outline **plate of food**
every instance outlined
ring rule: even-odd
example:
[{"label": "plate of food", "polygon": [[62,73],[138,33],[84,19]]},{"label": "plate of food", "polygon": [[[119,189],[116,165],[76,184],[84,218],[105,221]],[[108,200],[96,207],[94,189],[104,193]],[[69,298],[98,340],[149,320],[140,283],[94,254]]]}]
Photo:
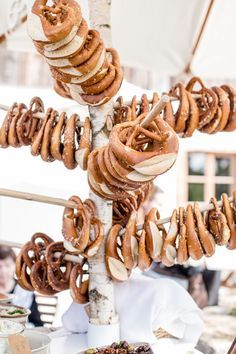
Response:
[{"label": "plate of food", "polygon": [[10,304],[0,304],[0,318],[3,319],[10,320],[24,324],[27,322],[28,316],[29,316],[31,312],[30,310],[23,307]]},{"label": "plate of food", "polygon": [[14,294],[8,294],[0,293],[0,304],[3,303],[8,303],[12,301],[14,297]]},{"label": "plate of food", "polygon": [[76,354],[134,354],[138,353],[147,354],[153,354],[150,344],[146,343],[133,343],[129,344],[129,343],[125,341],[124,341],[113,343],[109,346],[105,346],[96,348],[91,348],[78,353]]}]

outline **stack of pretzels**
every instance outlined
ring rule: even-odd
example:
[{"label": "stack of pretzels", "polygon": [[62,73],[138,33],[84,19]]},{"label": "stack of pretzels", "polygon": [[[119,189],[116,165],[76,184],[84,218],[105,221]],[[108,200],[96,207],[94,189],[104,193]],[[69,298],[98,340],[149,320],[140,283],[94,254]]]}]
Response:
[{"label": "stack of pretzels", "polygon": [[[19,104],[15,103],[11,106],[7,113],[3,123],[0,129],[0,145],[3,149],[9,146],[16,147],[31,145],[31,151],[32,155],[36,156],[40,155],[43,160],[47,162],[51,162],[57,160],[63,162],[66,168],[73,169],[78,165],[86,171],[87,167],[88,156],[91,149],[91,125],[88,117],[85,119],[83,131],[78,127],[79,117],[76,113],[68,117],[64,111],[60,114],[52,108],[48,108],[45,114],[43,101],[38,97],[34,97],[31,101],[29,107],[22,103]],[[34,118],[36,113],[44,113],[44,119]]]},{"label": "stack of pretzels", "polygon": [[166,266],[173,266],[175,263],[182,264],[186,263],[190,257],[195,260],[201,259],[204,255],[208,257],[212,256],[215,252],[216,245],[226,245],[228,249],[232,250],[236,249],[236,191],[234,191],[232,206],[226,193],[222,194],[222,208],[219,207],[215,198],[210,199],[214,209],[203,214],[200,210],[198,203],[190,204],[187,206],[186,210],[182,207],[174,210],[172,214],[168,231],[167,232],[164,226],[157,223],[160,216],[157,209],[152,208],[146,216],[142,230],[138,231],[136,218],[138,214],[133,210],[125,229],[125,233],[121,235],[122,226],[118,224],[114,225],[110,231],[106,244],[106,262],[107,268],[111,276],[114,280],[123,281],[127,280],[133,268],[137,266],[144,272],[151,266],[152,261],[161,262]]},{"label": "stack of pretzels", "polygon": [[[65,290],[70,289],[72,297],[74,301],[82,304],[88,302],[88,292],[89,280],[84,278],[87,273],[86,269],[88,268],[86,259],[81,257],[81,263],[76,264],[71,261],[64,260],[64,256],[72,254],[64,248],[63,242],[55,242],[48,236],[42,233],[37,233],[32,236],[31,240],[24,245],[17,257],[16,264],[16,274],[19,285],[24,289],[30,291],[36,291],[41,294],[49,296]],[[58,252],[60,252],[60,257],[56,256]]]},{"label": "stack of pretzels", "polygon": [[88,163],[88,181],[92,191],[101,197],[112,200],[121,200],[134,195],[134,191],[153,180],[156,176],[162,174],[172,167],[176,159],[178,150],[178,140],[177,136],[173,130],[159,115],[146,127],[142,127],[142,122],[146,115],[144,112],[139,118],[134,121],[127,122],[115,125],[110,133],[108,145],[94,150],[89,156]]},{"label": "stack of pretzels", "polygon": [[63,224],[62,233],[64,237],[65,241],[64,246],[70,251],[76,254],[83,254],[84,257],[91,257],[95,255],[98,251],[100,247],[104,237],[104,232],[103,225],[100,220],[96,216],[96,209],[95,205],[92,200],[88,199],[83,202],[81,200],[78,196],[73,196],[68,200],[75,203],[75,208],[65,207],[63,215]]},{"label": "stack of pretzels", "polygon": [[[199,77],[193,77],[185,87],[181,82],[172,87],[168,94],[178,102],[176,110],[175,103],[171,102],[167,103],[163,111],[163,120],[168,123],[179,136],[184,138],[191,137],[196,129],[204,133],[213,134],[222,131],[230,132],[236,130],[236,90],[228,85],[223,85],[220,87],[215,87],[207,88]],[[136,119],[145,112],[148,112],[158,99],[158,95],[154,92],[151,107],[146,95],[141,96],[141,105],[137,104],[136,96],[133,97],[130,106],[125,105],[121,96],[117,101],[118,106],[115,110],[114,115],[114,124],[132,121]]]},{"label": "stack of pretzels", "polygon": [[45,57],[46,61],[49,65],[52,76],[55,80],[55,88],[58,93],[66,97],[71,97],[81,104],[96,106],[106,103],[116,94],[120,87],[123,76],[118,54],[115,49],[111,48],[106,49],[102,40],[99,34],[96,30],[89,30],[86,22],[82,17],[79,4],[74,0],[53,0],[53,6],[47,6],[47,0],[35,0],[34,4],[31,11],[28,16],[28,32],[33,41],[38,52]]}]

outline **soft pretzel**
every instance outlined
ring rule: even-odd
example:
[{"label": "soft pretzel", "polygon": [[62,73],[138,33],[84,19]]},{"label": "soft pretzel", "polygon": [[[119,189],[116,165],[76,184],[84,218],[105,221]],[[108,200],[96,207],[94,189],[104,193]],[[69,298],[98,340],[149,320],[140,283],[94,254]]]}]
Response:
[{"label": "soft pretzel", "polygon": [[89,117],[86,117],[84,123],[83,132],[80,138],[79,143],[79,149],[75,152],[75,156],[76,160],[81,168],[84,170],[87,170],[88,158],[91,148],[91,123]]},{"label": "soft pretzel", "polygon": [[62,136],[63,136],[67,118],[67,116],[65,112],[62,112],[59,117],[58,121],[55,125],[52,131],[50,147],[50,151],[52,158],[58,160],[62,160],[62,155],[64,146],[63,145],[62,140]]},{"label": "soft pretzel", "polygon": [[[45,255],[45,259],[47,263],[47,276],[50,286],[56,291],[61,291],[69,289],[69,284],[70,274],[74,263],[67,261],[63,261],[64,256],[69,253],[64,248],[63,242],[53,242],[47,247]],[[55,258],[55,252],[61,252],[60,258]],[[62,270],[63,267],[66,270]]]},{"label": "soft pretzel", "polygon": [[174,88],[170,91],[170,95],[174,96],[179,98],[179,106],[177,111],[174,116],[175,116],[175,126],[174,130],[178,133],[181,133],[185,131],[186,123],[187,120],[189,115],[189,101],[188,96],[186,92],[186,90],[183,84],[179,83],[177,83]]},{"label": "soft pretzel", "polygon": [[219,245],[223,245],[227,244],[230,238],[230,230],[228,226],[226,217],[221,211],[217,203],[217,202],[216,198],[211,198],[211,202],[214,206],[215,209],[208,212],[206,219],[208,227],[215,239],[215,242]]},{"label": "soft pretzel", "polygon": [[230,103],[230,110],[228,120],[226,126],[224,127],[224,131],[232,131],[236,129],[236,90],[228,85],[222,85],[221,87],[228,95],[228,96]]},{"label": "soft pretzel", "polygon": [[84,255],[86,257],[91,257],[95,255],[98,251],[100,248],[104,238],[104,230],[102,222],[97,218],[96,217],[92,217],[91,220],[91,228],[93,228],[94,232],[94,239],[91,241],[90,242],[86,249],[85,248]]},{"label": "soft pretzel", "polygon": [[122,255],[124,259],[124,264],[127,269],[131,270],[137,266],[138,260],[138,243],[136,237],[136,226],[137,212],[133,211],[130,216],[128,223],[127,223],[124,236],[122,238]]},{"label": "soft pretzel", "polygon": [[30,36],[33,40],[46,42],[56,42],[61,40],[70,34],[74,26],[79,26],[82,18],[80,8],[77,2],[73,0],[63,0],[53,1],[53,6],[47,6],[47,0],[35,0],[31,11],[28,15],[28,32]]},{"label": "soft pretzel", "polygon": [[48,279],[47,270],[47,265],[45,261],[46,260],[39,260],[32,266],[30,274],[30,278],[32,285],[35,290],[41,294],[50,296],[56,294],[57,290],[56,292],[51,286]]},{"label": "soft pretzel", "polygon": [[177,217],[177,211],[175,208],[174,210],[171,217],[169,229],[165,238],[163,244],[161,251],[161,259],[162,263],[166,266],[172,266],[175,264],[175,260],[177,255],[176,246],[176,241],[179,231]]},{"label": "soft pretzel", "polygon": [[181,207],[179,209],[179,236],[178,240],[177,257],[177,263],[183,265],[181,264],[185,264],[188,260],[189,257],[188,252],[187,241],[186,232],[186,228],[184,214],[184,209],[185,208]]},{"label": "soft pretzel", "polygon": [[39,129],[35,135],[34,134],[33,140],[31,146],[31,154],[35,156],[39,155],[42,144],[43,137],[45,128],[47,123],[50,118],[52,113],[53,113],[53,109],[52,108],[48,108],[44,118],[43,118],[40,126]]},{"label": "soft pretzel", "polygon": [[230,204],[228,197],[229,196],[225,193],[223,193],[221,197],[222,197],[223,205],[223,209],[222,209],[227,221],[228,226],[230,230],[230,237],[228,243],[227,248],[232,249],[236,249],[236,227],[234,211]]},{"label": "soft pretzel", "polygon": [[188,205],[186,211],[186,234],[187,240],[188,252],[190,257],[195,260],[199,260],[203,255],[203,250],[199,240],[198,235],[196,228],[196,225],[194,217],[192,205]]},{"label": "soft pretzel", "polygon": [[149,255],[147,251],[146,240],[146,233],[144,229],[143,228],[141,235],[139,239],[138,256],[138,265],[139,269],[143,271],[147,271],[150,267],[152,263],[152,260]]},{"label": "soft pretzel", "polygon": [[[22,144],[20,140],[19,139],[17,132],[17,124],[21,117],[22,117],[23,113],[22,111],[26,109],[27,108],[25,104],[21,103],[22,104],[18,104],[13,113],[9,128],[8,135],[8,144],[11,146],[16,148],[21,146]],[[29,127],[27,127],[28,129],[29,132]],[[25,126],[27,125],[29,124],[25,124]]]},{"label": "soft pretzel", "polygon": [[63,215],[63,227],[62,232],[65,240],[71,243],[73,247],[75,247],[80,253],[83,252],[88,245],[89,241],[90,234],[90,230],[91,216],[87,208],[84,207],[81,201],[78,197],[73,196],[69,200],[77,204],[76,209],[76,213],[73,208],[65,207]]},{"label": "soft pretzel", "polygon": [[58,112],[53,110],[50,115],[50,117],[46,123],[43,135],[42,142],[40,150],[41,158],[46,162],[50,162],[54,161],[54,159],[51,154],[50,148],[52,132],[55,124],[55,122],[58,117]]},{"label": "soft pretzel", "polygon": [[161,233],[161,230],[163,231],[163,227],[162,230],[161,227],[157,225],[157,222],[160,217],[160,215],[157,209],[156,208],[152,208],[146,216],[145,219],[144,228],[146,232],[146,239],[147,249],[150,256],[154,261],[160,261],[161,257],[161,252],[163,244],[163,237]]},{"label": "soft pretzel", "polygon": [[77,122],[79,118],[77,114],[73,114],[66,122],[64,133],[64,141],[63,143],[64,147],[62,155],[62,159],[65,166],[69,169],[74,169],[77,165],[78,164],[75,158],[76,140],[76,130],[77,130],[76,126],[76,122]]},{"label": "soft pretzel", "polygon": [[129,273],[122,260],[118,252],[117,247],[118,249],[117,240],[119,236],[119,233],[122,227],[118,223],[111,228],[106,241],[105,256],[105,258],[107,269],[112,279],[118,281],[124,281],[128,280],[129,274]]},{"label": "soft pretzel", "polygon": [[[70,275],[70,289],[71,295],[74,301],[78,303],[83,304],[87,303],[89,300],[88,295],[88,291],[89,281],[87,280],[83,281],[84,272],[83,269],[83,265],[78,264],[73,267],[73,268]],[[77,280],[79,277],[79,287],[77,284]]]},{"label": "soft pretzel", "polygon": [[194,215],[196,219],[196,221],[197,229],[200,241],[205,255],[208,257],[212,256],[215,252],[215,241],[213,236],[207,229],[202,215],[200,211],[198,203],[194,203]]}]

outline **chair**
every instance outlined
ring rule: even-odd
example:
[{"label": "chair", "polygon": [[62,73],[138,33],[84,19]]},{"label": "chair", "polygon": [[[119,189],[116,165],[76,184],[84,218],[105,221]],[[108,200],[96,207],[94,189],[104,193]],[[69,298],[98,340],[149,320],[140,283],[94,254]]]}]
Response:
[{"label": "chair", "polygon": [[40,313],[40,317],[46,327],[50,327],[53,325],[55,314],[56,316],[58,301],[58,297],[56,296],[46,296],[38,294],[36,294],[36,302],[38,306],[38,309]]}]

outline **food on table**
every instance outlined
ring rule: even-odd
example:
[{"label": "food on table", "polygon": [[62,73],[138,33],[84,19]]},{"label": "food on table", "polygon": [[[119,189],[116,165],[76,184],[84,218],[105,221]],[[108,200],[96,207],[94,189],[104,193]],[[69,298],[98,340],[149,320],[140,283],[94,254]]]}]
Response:
[{"label": "food on table", "polygon": [[145,343],[141,344],[130,344],[125,341],[120,341],[122,342],[116,343],[115,342],[110,346],[99,348],[89,349],[84,353],[89,354],[133,354],[138,353],[143,354],[147,353],[149,354],[153,353],[153,352],[149,344]]}]

